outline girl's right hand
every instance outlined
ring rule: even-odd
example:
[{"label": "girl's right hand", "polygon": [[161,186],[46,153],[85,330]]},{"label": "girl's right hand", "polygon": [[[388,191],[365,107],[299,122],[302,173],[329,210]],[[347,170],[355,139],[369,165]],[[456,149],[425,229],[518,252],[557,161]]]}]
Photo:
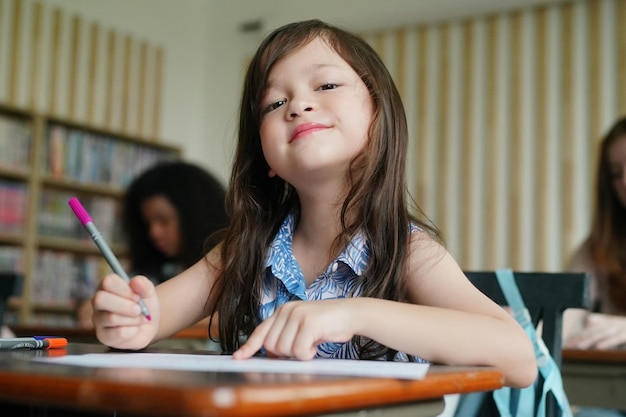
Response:
[{"label": "girl's right hand", "polygon": [[[93,311],[93,322],[98,340],[107,346],[119,349],[142,349],[152,342],[156,335],[159,325],[159,303],[154,284],[144,276],[136,276],[131,279],[130,284],[125,282],[122,278],[114,274],[110,274],[103,279],[92,299]],[[140,297],[150,312],[151,320],[142,315],[138,302]]]}]

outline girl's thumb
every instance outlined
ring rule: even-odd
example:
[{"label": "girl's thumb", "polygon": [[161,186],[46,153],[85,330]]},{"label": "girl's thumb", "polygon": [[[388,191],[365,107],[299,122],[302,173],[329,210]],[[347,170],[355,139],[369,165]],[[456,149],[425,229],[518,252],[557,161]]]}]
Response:
[{"label": "girl's thumb", "polygon": [[131,279],[130,284],[131,289],[141,298],[150,298],[155,296],[156,292],[154,284],[145,276],[136,276]]}]

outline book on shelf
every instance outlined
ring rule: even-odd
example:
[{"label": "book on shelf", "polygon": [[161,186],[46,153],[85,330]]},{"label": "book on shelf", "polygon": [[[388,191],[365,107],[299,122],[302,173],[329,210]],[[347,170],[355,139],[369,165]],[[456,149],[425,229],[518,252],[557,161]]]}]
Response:
[{"label": "book on shelf", "polygon": [[[86,242],[91,240],[80,223],[68,206],[68,200],[76,195],[72,192],[49,189],[43,189],[40,195],[39,210],[37,218],[39,236],[55,238],[74,239]],[[119,218],[119,202],[116,198],[96,196],[81,196],[81,202],[91,215],[95,223],[106,240],[114,245],[120,245],[123,240]]]},{"label": "book on shelf", "polygon": [[0,245],[0,271],[7,272],[16,272],[20,273],[24,271],[23,264],[23,252],[22,248],[15,246],[4,246]]},{"label": "book on shelf", "polygon": [[31,150],[32,134],[31,124],[25,120],[0,114],[0,168],[9,171],[23,173],[27,173],[29,169],[30,154]]},{"label": "book on shelf", "polygon": [[174,158],[172,152],[148,145],[116,140],[115,138],[57,124],[49,124],[47,131],[45,146],[47,158],[43,162],[45,172],[53,178],[70,180],[83,184],[94,184],[123,189],[128,185],[135,176],[158,161]]},{"label": "book on shelf", "polygon": [[26,183],[0,179],[0,233],[7,234],[13,234],[18,235],[23,232],[23,226],[26,220],[27,198],[27,190]]}]

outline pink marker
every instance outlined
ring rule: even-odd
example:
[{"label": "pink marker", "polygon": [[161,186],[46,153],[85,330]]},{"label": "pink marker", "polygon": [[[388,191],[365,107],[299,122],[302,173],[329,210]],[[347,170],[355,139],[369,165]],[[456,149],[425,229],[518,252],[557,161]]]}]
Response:
[{"label": "pink marker", "polygon": [[[93,240],[109,265],[114,272],[127,282],[130,282],[130,279],[124,270],[116,257],[104,239],[102,235],[96,227],[93,221],[87,212],[77,198],[73,197],[67,202],[81,223],[90,234]],[[142,314],[146,317],[147,320],[151,320],[150,314],[142,299],[138,299],[138,303],[141,309]]]}]

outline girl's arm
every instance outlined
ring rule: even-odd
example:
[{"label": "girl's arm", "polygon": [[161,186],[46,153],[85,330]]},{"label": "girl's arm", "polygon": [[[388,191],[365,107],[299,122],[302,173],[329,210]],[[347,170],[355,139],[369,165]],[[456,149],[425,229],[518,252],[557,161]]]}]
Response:
[{"label": "girl's arm", "polygon": [[[206,303],[219,270],[220,250],[218,245],[206,257],[185,271],[155,288],[147,278],[140,276],[132,278],[129,285],[118,276],[113,274],[106,276],[91,301],[94,308],[93,321],[98,339],[107,346],[122,349],[140,349],[159,339],[167,337],[197,322],[209,314],[211,306]],[[151,315],[151,321],[141,314],[137,301],[141,296]]]},{"label": "girl's arm", "polygon": [[533,347],[522,327],[504,310],[472,285],[449,253],[441,246],[423,233],[412,233],[411,251],[407,268],[407,291],[409,304],[389,302],[383,300],[365,299],[370,305],[362,309],[364,327],[356,332],[395,349],[438,363],[461,365],[491,365],[504,371],[507,385],[522,387],[530,385],[536,377],[537,368]]},{"label": "girl's arm", "polygon": [[194,324],[208,316],[212,308],[207,302],[212,287],[218,274],[221,263],[220,245],[219,245],[206,256],[194,265],[175,277],[160,284],[157,288],[157,292],[161,307],[161,322],[155,340],[166,338]]}]

